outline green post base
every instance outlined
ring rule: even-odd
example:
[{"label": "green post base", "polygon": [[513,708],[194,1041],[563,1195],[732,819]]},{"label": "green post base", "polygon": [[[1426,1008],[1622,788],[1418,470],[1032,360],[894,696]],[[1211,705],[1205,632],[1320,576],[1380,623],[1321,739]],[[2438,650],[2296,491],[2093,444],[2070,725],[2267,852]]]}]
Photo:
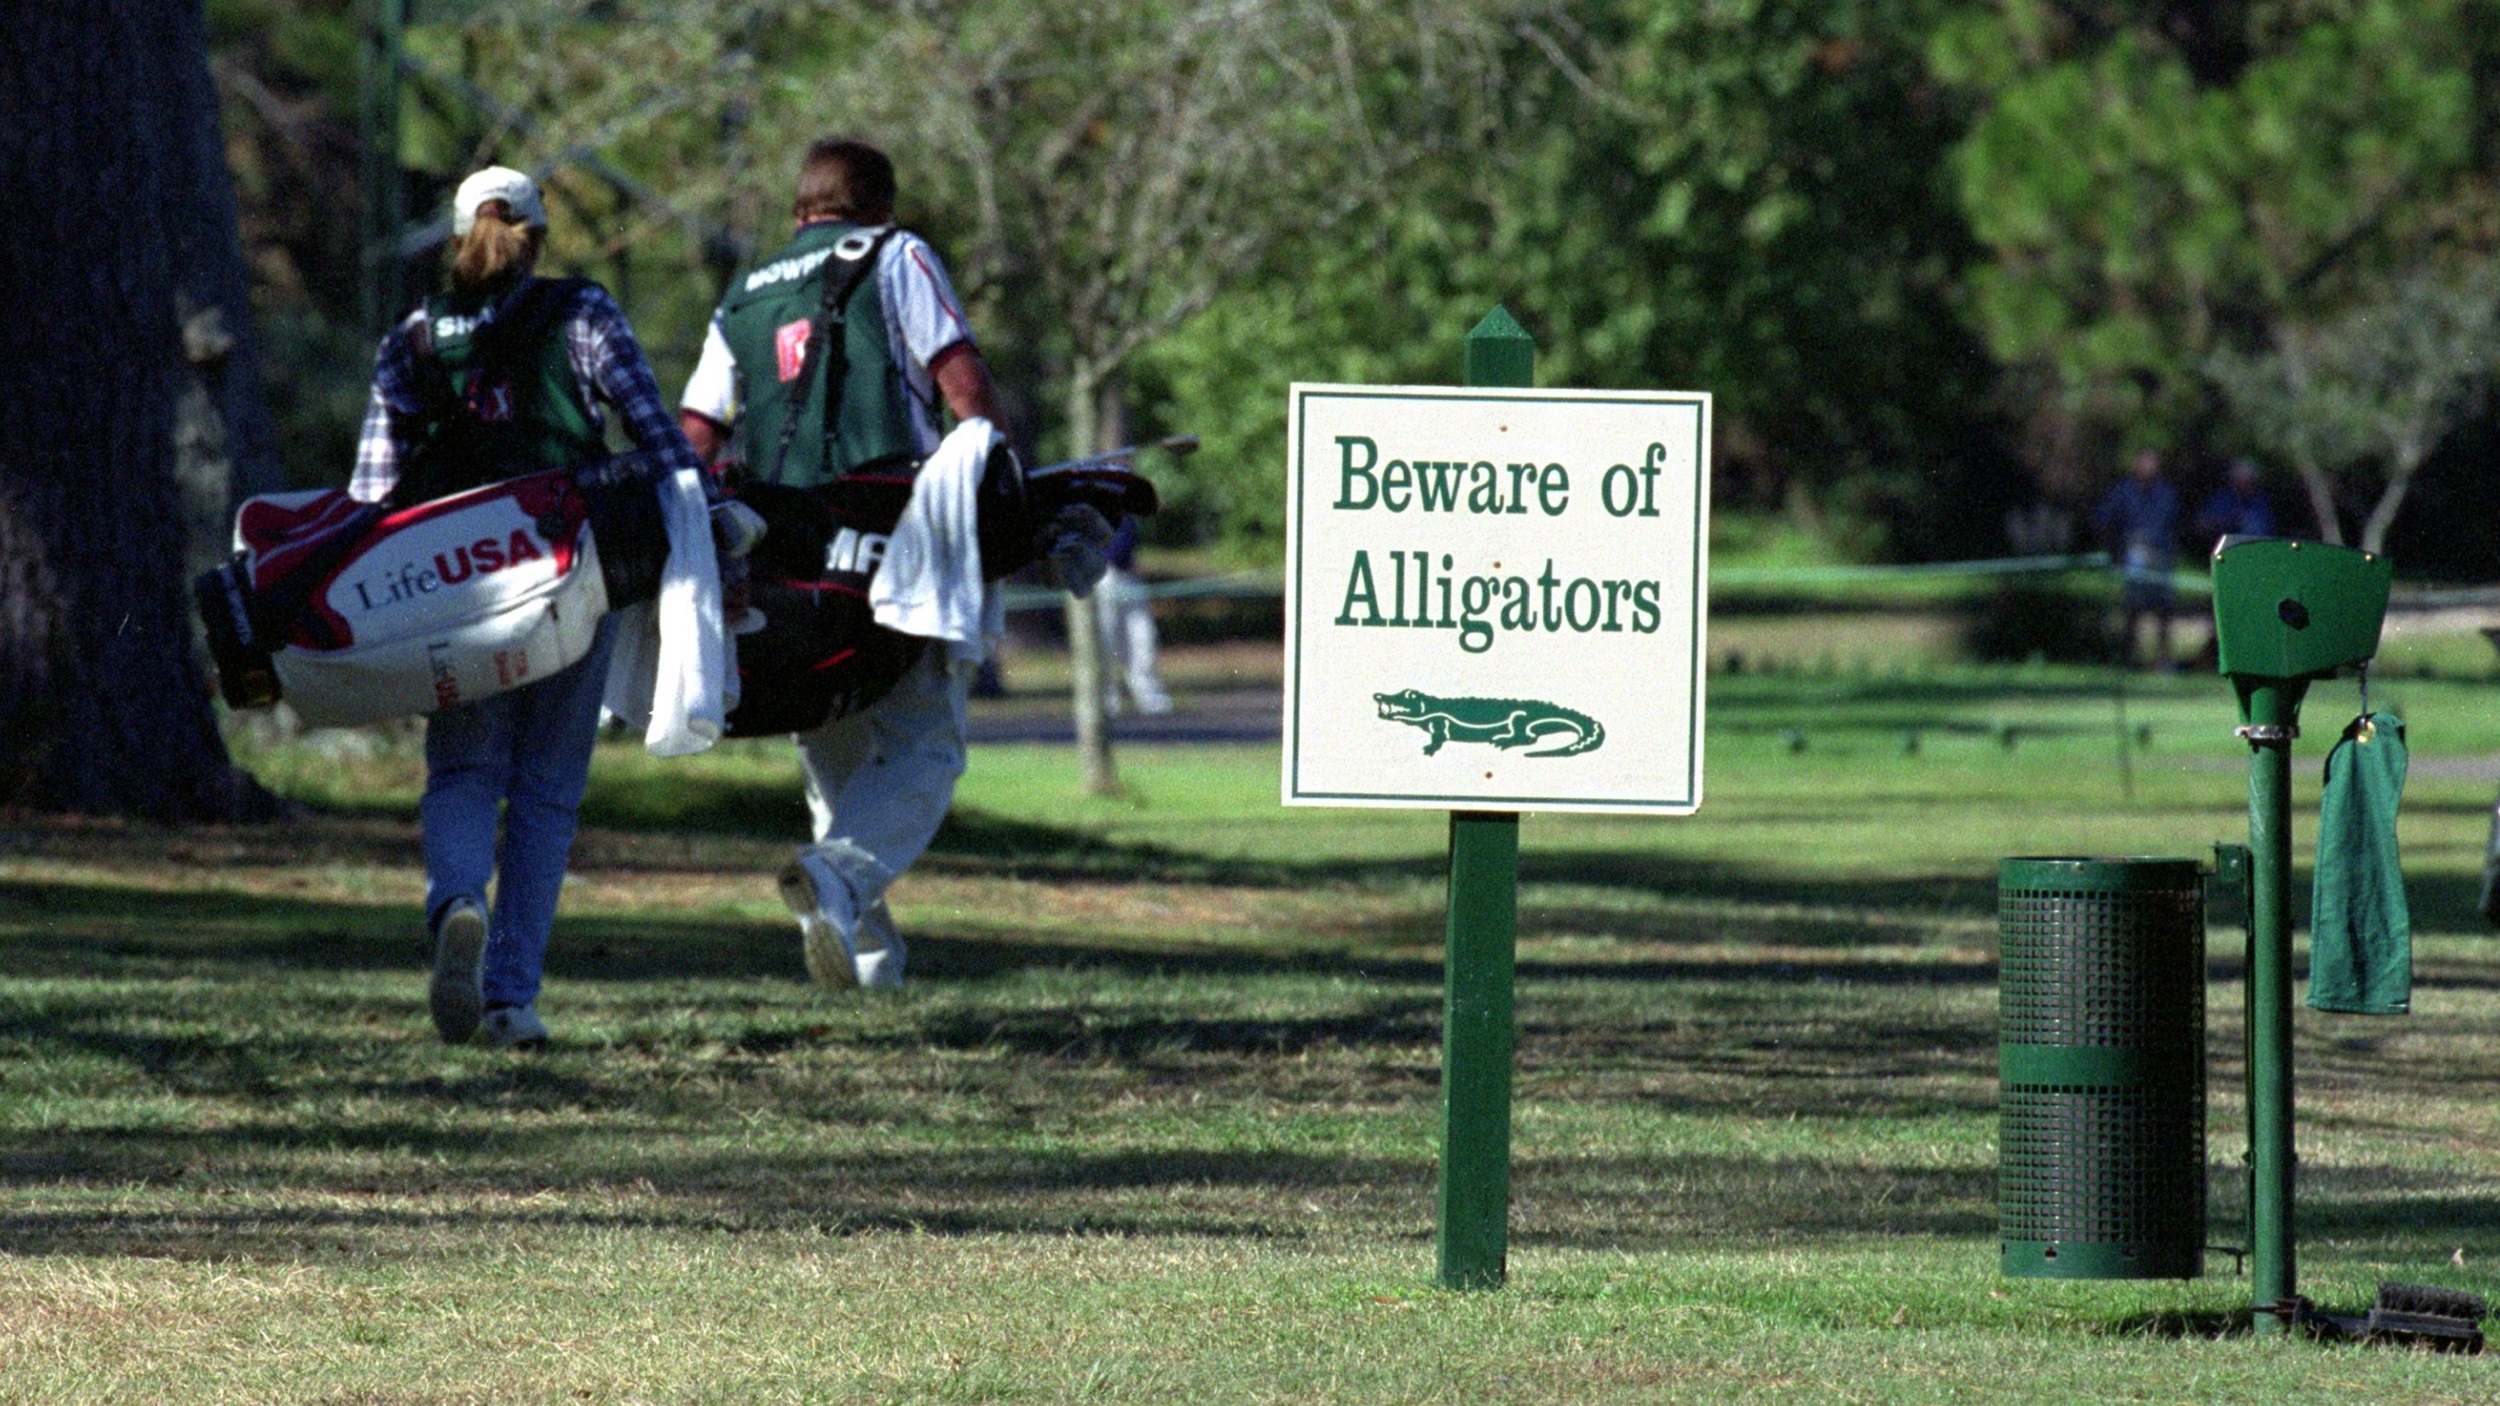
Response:
[{"label": "green post base", "polygon": [[1451,815],[1448,933],[1445,967],[1445,1033],[1439,1255],[1440,1283],[1452,1289],[1498,1289],[1506,1278],[1506,1257],[1511,1081],[1514,1046],[1513,995],[1515,974],[1517,815],[1459,812]]}]

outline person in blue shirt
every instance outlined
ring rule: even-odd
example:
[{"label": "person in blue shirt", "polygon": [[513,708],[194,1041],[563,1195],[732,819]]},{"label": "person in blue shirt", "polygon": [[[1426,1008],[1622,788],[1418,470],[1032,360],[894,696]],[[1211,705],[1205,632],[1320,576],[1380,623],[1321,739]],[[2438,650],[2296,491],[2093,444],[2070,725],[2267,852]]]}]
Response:
[{"label": "person in blue shirt", "polygon": [[2129,474],[2104,497],[2094,516],[2109,553],[2121,572],[2125,657],[2133,660],[2142,621],[2149,615],[2154,621],[2153,667],[2166,672],[2173,667],[2170,649],[2171,622],[2175,611],[2175,587],[2172,576],[2178,562],[2183,513],[2177,491],[2163,476],[2161,454],[2149,448],[2138,453]]},{"label": "person in blue shirt", "polygon": [[2218,541],[2222,536],[2235,535],[2270,537],[2278,534],[2272,506],[2261,486],[2259,467],[2251,460],[2243,457],[2233,460],[2224,486],[2207,499],[2198,512],[2196,523],[2199,532]]}]

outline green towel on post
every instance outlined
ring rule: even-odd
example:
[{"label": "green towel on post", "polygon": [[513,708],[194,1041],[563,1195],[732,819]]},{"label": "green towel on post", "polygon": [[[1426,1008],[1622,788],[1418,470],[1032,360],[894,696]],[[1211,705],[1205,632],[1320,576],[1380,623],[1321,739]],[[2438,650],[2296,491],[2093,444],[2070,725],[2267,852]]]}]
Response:
[{"label": "green towel on post", "polygon": [[2404,1014],[2409,1010],[2411,970],[2410,924],[2397,847],[2396,818],[2407,769],[2403,722],[2391,714],[2373,713],[2352,724],[2327,758],[2313,899],[2308,1005],[2319,1010],[2368,1014]]}]

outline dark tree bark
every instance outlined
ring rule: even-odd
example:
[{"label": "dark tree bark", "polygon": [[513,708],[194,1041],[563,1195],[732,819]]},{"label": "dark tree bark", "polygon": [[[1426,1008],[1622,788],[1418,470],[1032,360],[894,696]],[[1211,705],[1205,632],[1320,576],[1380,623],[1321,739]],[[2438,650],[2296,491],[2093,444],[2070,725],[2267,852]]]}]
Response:
[{"label": "dark tree bark", "polygon": [[151,63],[159,148],[168,161],[159,204],[167,232],[190,376],[177,401],[175,476],[185,511],[186,575],[221,561],[229,548],[234,509],[240,498],[285,487],[260,374],[233,182],[227,162],[217,89],[204,60],[207,44],[202,12],[195,2],[149,6],[145,52]]},{"label": "dark tree bark", "polygon": [[182,515],[174,475],[174,408],[186,367],[177,312],[182,244],[169,228],[168,204],[197,198],[198,163],[169,148],[184,95],[168,75],[205,68],[198,0],[17,0],[5,6],[10,40],[0,54],[0,224],[0,612],[0,806],[177,820],[253,818],[271,813],[274,802],[231,763],[216,726],[206,680],[191,651]]}]

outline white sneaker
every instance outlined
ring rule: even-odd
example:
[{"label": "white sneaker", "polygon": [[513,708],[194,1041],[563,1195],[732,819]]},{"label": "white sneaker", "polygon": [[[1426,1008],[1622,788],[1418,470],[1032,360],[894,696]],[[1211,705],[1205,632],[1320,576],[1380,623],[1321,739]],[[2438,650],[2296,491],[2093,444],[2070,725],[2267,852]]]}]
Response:
[{"label": "white sneaker", "polygon": [[489,1043],[503,1048],[532,1049],[541,1048],[549,1042],[551,1032],[535,1011],[534,1004],[499,1007],[485,1012],[482,1023],[484,1034]]},{"label": "white sneaker", "polygon": [[803,959],[811,980],[830,990],[844,990],[858,984],[857,953],[853,937],[830,913],[826,899],[839,894],[847,907],[848,888],[819,856],[803,853],[782,870],[777,883],[781,897],[800,925]]},{"label": "white sneaker", "polygon": [[905,944],[885,903],[881,898],[861,920],[855,943],[855,972],[858,986],[871,989],[900,989],[904,986],[907,955]]},{"label": "white sneaker", "polygon": [[436,925],[437,945],[429,988],[429,1011],[440,1036],[446,1043],[457,1044],[471,1039],[480,1024],[483,1006],[482,963],[487,934],[487,918],[477,901],[459,897],[446,906]]}]

